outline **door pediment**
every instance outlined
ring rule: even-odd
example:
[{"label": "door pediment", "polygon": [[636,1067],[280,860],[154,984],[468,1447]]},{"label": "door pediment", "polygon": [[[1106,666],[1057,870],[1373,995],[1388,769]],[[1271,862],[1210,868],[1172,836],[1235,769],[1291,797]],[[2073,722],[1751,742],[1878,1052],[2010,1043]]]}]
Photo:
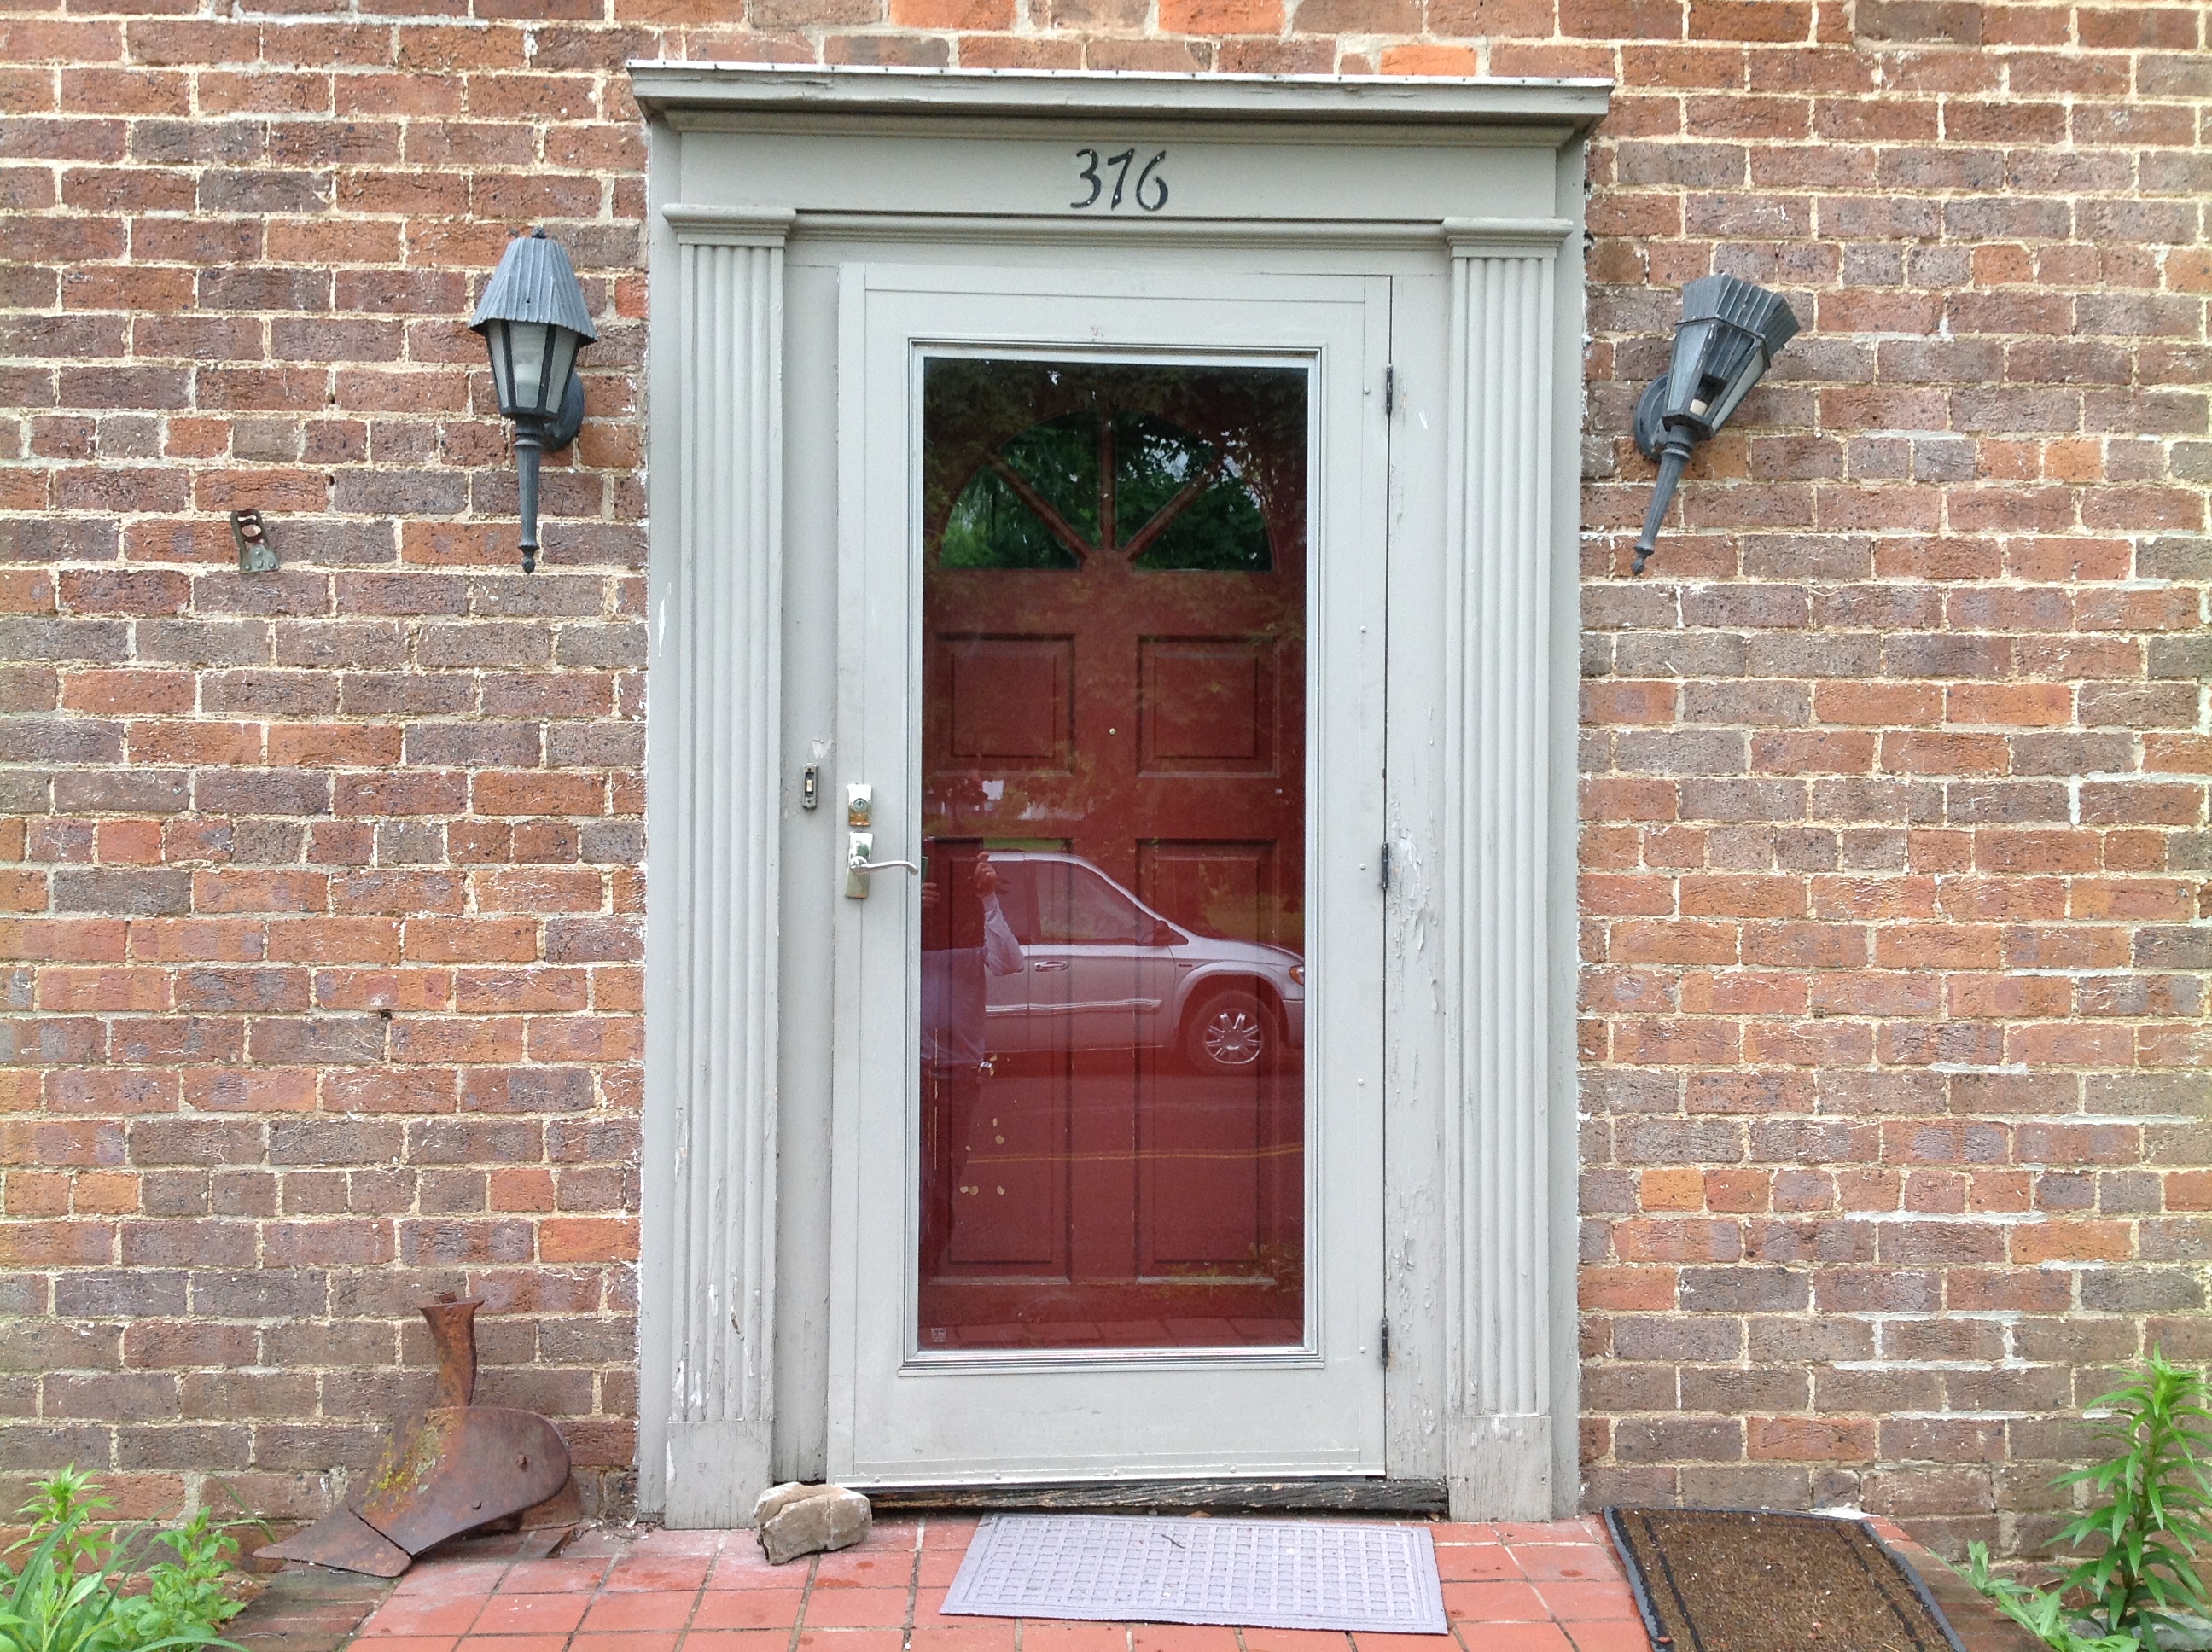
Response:
[{"label": "door pediment", "polygon": [[1042,219],[1078,233],[1173,235],[1176,225],[1297,223],[1308,236],[1325,227],[1430,223],[1458,216],[1550,217],[1555,211],[1557,155],[1603,115],[1608,83],[1593,81],[1413,81],[1402,77],[1314,77],[799,70],[749,65],[637,63],[629,69],[634,95],[682,142],[683,166],[663,199],[706,208],[774,200],[817,215],[927,215],[940,234],[949,217],[994,221]]}]

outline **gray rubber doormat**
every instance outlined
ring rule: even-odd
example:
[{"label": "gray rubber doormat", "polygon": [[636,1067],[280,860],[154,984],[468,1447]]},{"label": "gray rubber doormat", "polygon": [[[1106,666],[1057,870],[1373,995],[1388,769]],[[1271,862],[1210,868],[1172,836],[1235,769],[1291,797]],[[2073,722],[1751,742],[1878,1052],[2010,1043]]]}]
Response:
[{"label": "gray rubber doormat", "polygon": [[945,1614],[1327,1630],[1449,1634],[1430,1532],[1422,1527],[1328,1521],[1267,1521],[1148,1516],[997,1515],[982,1519],[941,1610]]}]

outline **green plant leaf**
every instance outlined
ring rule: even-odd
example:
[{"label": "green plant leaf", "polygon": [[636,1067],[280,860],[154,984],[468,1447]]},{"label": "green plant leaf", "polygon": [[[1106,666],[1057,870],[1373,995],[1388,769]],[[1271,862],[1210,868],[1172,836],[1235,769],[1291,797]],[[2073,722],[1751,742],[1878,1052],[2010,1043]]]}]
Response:
[{"label": "green plant leaf", "polygon": [[2155,1348],[2127,1381],[2092,1402],[2092,1410],[2106,1412],[2091,1436],[2109,1450],[2105,1460],[2059,1475],[2052,1484],[2061,1489],[2087,1488],[2091,1504],[2063,1527],[2056,1541],[2081,1553],[2063,1573],[2057,1594],[2062,1599],[2076,1589],[2088,1598],[2087,1611],[2113,1635],[2134,1635],[2144,1647],[2155,1648],[2155,1619],[2174,1606],[2194,1606],[2205,1600],[2205,1588],[2191,1565],[2195,1548],[2212,1537],[2198,1514],[2212,1485],[2208,1477],[2205,1423],[2212,1421],[2202,1375],[2172,1364]]},{"label": "green plant leaf", "polygon": [[155,1534],[178,1558],[149,1567],[146,1594],[125,1596],[110,1584],[131,1546],[116,1526],[94,1527],[90,1516],[112,1506],[91,1477],[72,1466],[37,1483],[21,1511],[29,1530],[6,1554],[25,1556],[14,1571],[0,1558],[0,1652],[163,1652],[176,1647],[238,1648],[218,1636],[215,1626],[241,1608],[224,1594],[223,1582],[234,1569],[238,1546],[230,1530],[253,1521],[216,1523],[204,1509],[173,1531]]}]

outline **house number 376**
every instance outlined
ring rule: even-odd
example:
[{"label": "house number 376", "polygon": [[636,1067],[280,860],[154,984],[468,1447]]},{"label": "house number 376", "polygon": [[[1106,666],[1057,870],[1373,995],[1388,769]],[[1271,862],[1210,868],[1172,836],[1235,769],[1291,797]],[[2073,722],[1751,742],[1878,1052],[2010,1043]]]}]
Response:
[{"label": "house number 376", "polygon": [[1073,210],[1087,210],[1103,205],[1107,211],[1122,210],[1126,193],[1139,210],[1158,213],[1169,200],[1169,185],[1161,167],[1167,156],[1164,149],[1154,154],[1130,179],[1139,151],[1133,148],[1102,158],[1099,149],[1082,147],[1074,152],[1081,166],[1077,182],[1088,185],[1088,193],[1069,203]]}]

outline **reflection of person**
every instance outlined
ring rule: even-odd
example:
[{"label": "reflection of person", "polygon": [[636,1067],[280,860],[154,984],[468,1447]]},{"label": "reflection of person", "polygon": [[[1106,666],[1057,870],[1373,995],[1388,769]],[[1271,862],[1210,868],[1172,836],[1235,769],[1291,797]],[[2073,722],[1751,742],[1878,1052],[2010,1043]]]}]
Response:
[{"label": "reflection of person", "polygon": [[975,1105],[988,1056],[986,1013],[988,977],[1014,975],[1024,968],[1024,953],[1000,908],[996,872],[986,853],[946,855],[948,878],[925,877],[921,889],[921,1066],[926,1154],[936,1188],[925,1200],[924,1263],[939,1261],[949,1235],[952,1197],[969,1160]]}]

